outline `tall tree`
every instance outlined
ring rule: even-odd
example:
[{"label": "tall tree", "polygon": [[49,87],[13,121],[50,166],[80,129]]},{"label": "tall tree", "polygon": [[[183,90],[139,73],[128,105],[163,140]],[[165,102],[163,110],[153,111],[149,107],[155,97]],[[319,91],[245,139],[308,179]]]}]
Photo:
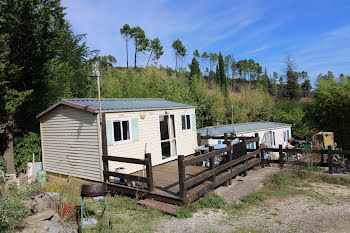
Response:
[{"label": "tall tree", "polygon": [[290,55],[287,55],[285,59],[285,65],[284,69],[286,73],[286,79],[287,81],[286,86],[285,97],[287,97],[289,99],[298,99],[300,96],[300,87],[298,81],[299,76],[297,72],[295,70],[297,67],[295,62],[291,57]]},{"label": "tall tree", "polygon": [[124,25],[120,30],[120,32],[126,43],[126,55],[127,69],[128,67],[128,43],[129,41],[132,37],[132,31],[129,25],[128,24],[124,24]]},{"label": "tall tree", "polygon": [[155,63],[158,59],[159,61],[160,56],[163,55],[164,51],[163,50],[163,46],[161,46],[159,38],[154,38],[156,39],[151,40],[150,47],[148,48],[150,51],[150,53],[146,66],[147,67],[151,58]]},{"label": "tall tree", "polygon": [[187,49],[183,46],[182,45],[180,53],[181,61],[181,69],[183,66],[183,62],[184,58],[187,54]]},{"label": "tall tree", "polygon": [[[19,131],[37,130],[38,126],[35,115],[54,102],[60,97],[79,97],[82,93],[86,94],[90,91],[86,88],[88,73],[85,58],[91,54],[82,40],[83,36],[74,35],[68,23],[64,18],[64,9],[61,5],[59,0],[48,0],[26,1],[18,0],[8,1],[0,0],[0,43],[0,86],[0,93],[2,100],[0,104],[1,122],[6,124],[6,137],[5,141],[6,147],[4,155],[8,172],[14,172],[14,161],[13,146],[14,130]],[[63,95],[70,92],[70,95]]]},{"label": "tall tree", "polygon": [[227,88],[227,78],[225,74],[225,65],[222,54],[221,53],[220,51],[218,58],[219,62],[218,61],[219,65],[218,63],[219,67],[218,66],[219,75],[219,79],[218,77],[220,84],[221,88],[226,90]]},{"label": "tall tree", "polygon": [[202,60],[200,67],[202,68],[202,65],[204,70],[204,67],[207,67],[205,65],[206,61],[209,57],[209,56],[205,50],[201,56]]},{"label": "tall tree", "polygon": [[197,58],[201,57],[200,56],[199,51],[197,49],[193,52],[193,56]]},{"label": "tall tree", "polygon": [[349,131],[350,127],[350,79],[335,78],[330,71],[327,75],[320,75],[315,84],[316,89],[313,93],[313,98],[310,106],[308,106],[306,115],[317,130],[328,131],[334,132],[335,140],[340,148],[346,149],[350,149],[350,135]]},{"label": "tall tree", "polygon": [[190,72],[190,80],[191,82],[194,78],[198,78],[201,77],[201,73],[199,65],[199,63],[196,58],[197,57],[193,57],[192,62],[193,63],[189,64]]},{"label": "tall tree", "polygon": [[226,55],[228,56],[225,56],[224,62],[225,66],[225,70],[227,77],[229,77],[230,67],[230,66],[232,63],[233,59],[231,55]]},{"label": "tall tree", "polygon": [[137,54],[146,51],[149,46],[149,40],[146,36],[142,28],[138,26],[133,28],[132,27],[131,32],[132,37],[134,40],[135,49],[134,62],[134,67],[136,70],[137,60]]},{"label": "tall tree", "polygon": [[236,76],[237,64],[237,62],[235,60],[233,54],[232,56],[232,60],[230,66],[232,77],[233,80]]},{"label": "tall tree", "polygon": [[175,70],[178,70],[178,61],[179,57],[183,57],[184,53],[186,56],[186,50],[182,43],[178,38],[177,40],[173,42],[172,47],[174,49],[175,57],[176,61]]},{"label": "tall tree", "polygon": [[214,69],[212,68],[215,67],[218,59],[218,57],[217,53],[209,53],[210,61],[210,70]]}]

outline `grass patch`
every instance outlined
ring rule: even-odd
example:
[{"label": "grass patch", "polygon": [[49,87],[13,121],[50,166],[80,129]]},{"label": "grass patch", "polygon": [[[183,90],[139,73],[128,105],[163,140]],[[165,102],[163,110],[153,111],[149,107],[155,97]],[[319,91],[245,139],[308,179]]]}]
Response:
[{"label": "grass patch", "polygon": [[175,215],[178,218],[183,218],[181,219],[188,218],[189,218],[193,216],[190,206],[184,206],[176,210]]},{"label": "grass patch", "polygon": [[213,192],[209,192],[205,194],[203,198],[200,198],[197,204],[198,208],[220,208],[224,207],[225,203],[225,200],[221,197],[215,193]]}]

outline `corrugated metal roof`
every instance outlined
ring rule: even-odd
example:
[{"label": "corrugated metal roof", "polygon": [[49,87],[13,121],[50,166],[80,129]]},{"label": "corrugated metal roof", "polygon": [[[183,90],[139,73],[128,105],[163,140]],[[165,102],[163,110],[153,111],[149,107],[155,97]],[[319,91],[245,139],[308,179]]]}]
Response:
[{"label": "corrugated metal roof", "polygon": [[215,136],[222,135],[225,133],[232,133],[234,130],[234,126],[236,134],[250,132],[262,130],[272,129],[286,127],[290,127],[291,125],[290,124],[271,122],[246,122],[248,123],[231,124],[227,125],[223,125],[217,126],[198,129],[197,128],[197,133],[201,133],[202,136]]},{"label": "corrugated metal roof", "polygon": [[[194,108],[195,106],[190,105],[171,101],[160,98],[102,98],[101,100],[102,112],[118,112],[129,111],[152,110],[171,109],[188,108]],[[99,102],[97,98],[77,98],[73,99],[62,99],[62,101],[67,101],[98,109],[99,109]]]},{"label": "corrugated metal roof", "polygon": [[[160,98],[101,98],[101,104],[102,112],[118,112],[139,111],[156,110],[160,110],[183,109],[194,108],[197,106],[170,101]],[[60,105],[65,105],[93,113],[97,113],[99,110],[99,102],[97,98],[75,98],[73,99],[62,99],[42,112],[37,115],[36,118],[39,118],[44,115],[48,112]]]}]

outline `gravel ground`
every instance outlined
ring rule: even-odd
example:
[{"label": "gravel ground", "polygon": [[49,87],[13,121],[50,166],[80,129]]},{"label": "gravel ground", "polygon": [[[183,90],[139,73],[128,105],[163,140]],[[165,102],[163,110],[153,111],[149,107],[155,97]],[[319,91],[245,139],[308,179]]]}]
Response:
[{"label": "gravel ground", "polygon": [[[193,218],[183,219],[171,218],[160,222],[158,232],[232,232],[243,227],[252,227],[263,232],[350,232],[350,189],[343,186],[333,185],[318,183],[307,187],[300,188],[308,193],[295,196],[273,198],[265,201],[260,206],[254,206],[242,212],[240,216],[230,216],[225,212],[221,210],[202,210],[193,214]],[[242,197],[261,188],[265,179],[276,172],[276,169],[257,169],[249,172],[247,177],[240,177],[236,178],[231,186],[218,188],[215,192],[223,197],[230,203],[234,203]],[[246,186],[252,186],[247,189]],[[244,187],[241,183],[245,183]]]}]

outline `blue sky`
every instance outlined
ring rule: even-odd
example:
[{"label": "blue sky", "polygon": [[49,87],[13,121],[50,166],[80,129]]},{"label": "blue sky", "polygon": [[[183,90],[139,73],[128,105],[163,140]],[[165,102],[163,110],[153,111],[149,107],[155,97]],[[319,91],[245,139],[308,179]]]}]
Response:
[{"label": "blue sky", "polygon": [[[330,70],[337,74],[341,73],[350,74],[350,0],[332,0],[302,0],[298,1],[276,0],[213,1],[209,0],[193,1],[178,1],[156,0],[139,1],[87,0],[64,0],[62,4],[68,8],[66,17],[71,24],[74,32],[78,34],[87,33],[87,45],[92,49],[99,49],[101,55],[114,55],[118,61],[117,66],[126,66],[126,58],[125,43],[120,34],[120,29],[125,23],[143,28],[148,38],[159,38],[165,51],[158,64],[175,67],[175,57],[171,45],[174,40],[180,39],[188,51],[184,63],[189,63],[192,59],[193,50],[212,52],[221,52],[225,55],[233,54],[236,60],[252,58],[266,68],[270,75],[275,71],[282,74],[283,60],[288,53],[295,59],[300,71],[307,71],[313,82],[319,73],[325,73]],[[145,66],[147,61],[146,54],[138,58],[138,66]],[[129,65],[134,63],[132,42],[129,46]]]}]

